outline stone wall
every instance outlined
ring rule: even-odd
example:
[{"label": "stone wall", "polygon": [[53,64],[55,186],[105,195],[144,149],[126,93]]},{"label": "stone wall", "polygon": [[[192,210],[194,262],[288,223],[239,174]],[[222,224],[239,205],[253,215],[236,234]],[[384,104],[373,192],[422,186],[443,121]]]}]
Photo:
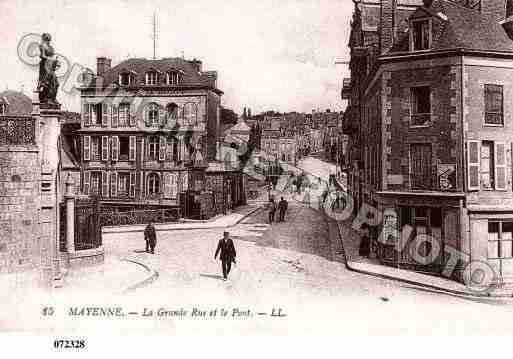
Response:
[{"label": "stone wall", "polygon": [[39,239],[38,209],[39,205],[40,168],[38,164],[38,150],[36,146],[0,146],[0,274],[16,271],[32,269],[41,265],[41,252],[46,250]]}]

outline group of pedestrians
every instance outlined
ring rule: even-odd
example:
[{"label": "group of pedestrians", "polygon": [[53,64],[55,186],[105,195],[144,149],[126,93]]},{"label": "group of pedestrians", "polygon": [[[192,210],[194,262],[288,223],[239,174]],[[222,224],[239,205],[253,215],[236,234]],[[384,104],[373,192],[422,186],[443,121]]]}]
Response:
[{"label": "group of pedestrians", "polygon": [[275,217],[276,211],[277,209],[279,212],[279,214],[277,222],[284,222],[285,220],[285,215],[288,208],[288,203],[282,196],[277,206],[276,204],[273,197],[271,197],[268,206],[268,214],[269,224],[271,224],[275,221]]}]

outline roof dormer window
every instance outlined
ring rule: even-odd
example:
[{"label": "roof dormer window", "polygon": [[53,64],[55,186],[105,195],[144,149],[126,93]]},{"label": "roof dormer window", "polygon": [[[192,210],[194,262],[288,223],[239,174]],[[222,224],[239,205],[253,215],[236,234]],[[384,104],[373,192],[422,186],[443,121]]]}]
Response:
[{"label": "roof dormer window", "polygon": [[411,24],[410,37],[410,41],[411,45],[410,47],[412,51],[419,51],[426,50],[430,49],[431,45],[431,37],[432,39],[431,30],[431,19],[420,19],[418,20],[412,20]]},{"label": "roof dormer window", "polygon": [[3,103],[0,103],[0,115],[6,115],[7,113],[7,106],[8,108],[7,104]]},{"label": "roof dormer window", "polygon": [[118,81],[120,86],[129,86],[132,84],[133,78],[132,74],[129,72],[123,72],[119,74],[119,78]]},{"label": "roof dormer window", "polygon": [[157,85],[158,83],[158,73],[155,71],[150,71],[146,73],[146,85]]},{"label": "roof dormer window", "polygon": [[180,73],[176,71],[171,71],[167,73],[167,84],[170,85],[176,85],[180,83],[181,79]]}]

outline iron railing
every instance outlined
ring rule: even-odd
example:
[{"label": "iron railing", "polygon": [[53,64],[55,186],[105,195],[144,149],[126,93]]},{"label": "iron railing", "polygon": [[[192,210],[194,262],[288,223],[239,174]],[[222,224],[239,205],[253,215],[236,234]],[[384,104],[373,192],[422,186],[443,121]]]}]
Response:
[{"label": "iron railing", "polygon": [[35,145],[36,134],[35,133],[35,119],[30,117],[12,116],[0,116],[0,145]]},{"label": "iron railing", "polygon": [[145,210],[134,210],[123,212],[101,212],[99,215],[99,222],[100,226],[112,226],[121,225],[142,224],[146,224],[150,222],[157,223],[170,223],[177,222],[180,217],[181,219],[181,212],[179,208],[169,208],[165,209]]}]

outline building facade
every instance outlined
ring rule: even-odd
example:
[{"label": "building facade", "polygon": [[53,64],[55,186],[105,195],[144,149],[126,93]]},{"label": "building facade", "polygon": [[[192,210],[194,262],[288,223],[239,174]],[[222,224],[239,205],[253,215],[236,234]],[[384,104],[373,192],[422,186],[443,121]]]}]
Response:
[{"label": "building facade", "polygon": [[[451,275],[458,280],[464,280],[469,266],[484,263],[493,270],[495,282],[513,282],[513,210],[512,161],[513,139],[511,117],[512,105],[506,100],[513,89],[513,42],[499,21],[509,18],[510,1],[484,0],[479,3],[446,1],[400,2],[381,0],[378,13],[375,4],[356,2],[350,43],[351,51],[351,80],[344,83],[343,96],[350,101],[344,121],[344,132],[350,136],[348,156],[349,176],[349,189],[355,201],[355,211],[365,203],[379,210],[384,220],[372,228],[374,255],[384,263],[438,274]],[[427,240],[419,250],[424,261],[419,261],[410,250],[397,251],[397,242],[411,244],[420,235],[426,235]],[[463,256],[451,273],[443,273],[454,252]],[[379,25],[374,31],[366,32],[365,27],[372,22]],[[413,230],[396,236],[407,226]]]},{"label": "building facade", "polygon": [[203,71],[201,61],[178,58],[166,58],[157,60],[139,59],[129,59],[112,68],[110,59],[98,58],[96,75],[90,74],[89,83],[81,88],[82,111],[82,123],[79,131],[80,145],[81,189],[83,194],[100,198],[103,205],[122,208],[179,206],[180,194],[190,190],[201,190],[204,186],[204,178],[199,171],[194,171],[195,167],[204,168],[209,160],[215,160],[218,144],[220,107],[222,92],[217,87],[217,73],[213,71]]}]

